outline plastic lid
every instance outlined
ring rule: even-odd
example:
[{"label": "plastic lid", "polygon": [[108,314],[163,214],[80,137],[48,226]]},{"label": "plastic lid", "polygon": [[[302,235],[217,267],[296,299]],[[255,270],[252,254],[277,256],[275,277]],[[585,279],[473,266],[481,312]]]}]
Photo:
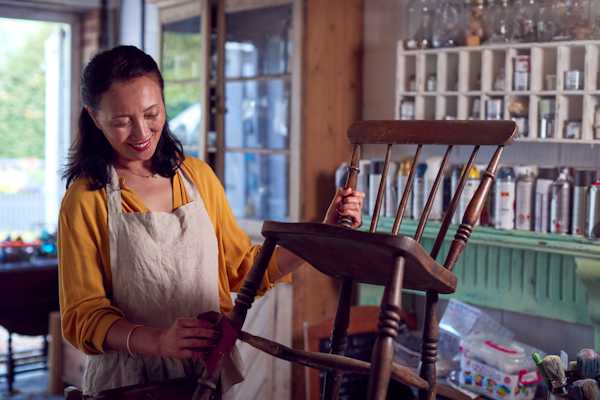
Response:
[{"label": "plastic lid", "polygon": [[487,334],[476,334],[469,336],[461,342],[462,349],[465,356],[479,360],[493,367],[510,374],[515,374],[522,370],[535,370],[535,365],[530,355],[537,349],[522,343],[511,340],[498,338]]},{"label": "plastic lid", "polygon": [[596,179],[596,171],[589,169],[576,169],[574,173],[574,182],[575,186],[586,187],[591,185]]},{"label": "plastic lid", "polygon": [[553,181],[557,179],[558,177],[558,169],[555,167],[540,167],[538,170],[538,179],[552,180]]}]

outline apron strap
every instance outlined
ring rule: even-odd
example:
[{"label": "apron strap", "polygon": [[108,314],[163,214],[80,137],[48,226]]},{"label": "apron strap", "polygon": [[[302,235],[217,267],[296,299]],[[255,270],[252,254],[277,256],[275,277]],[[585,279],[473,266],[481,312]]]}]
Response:
[{"label": "apron strap", "polygon": [[200,197],[198,190],[195,185],[191,179],[180,166],[177,171],[179,174],[185,190],[192,202],[193,201],[199,201]]},{"label": "apron strap", "polygon": [[106,187],[107,201],[109,221],[111,216],[115,216],[122,213],[122,205],[121,190],[119,182],[119,178],[115,168],[112,166],[110,166],[110,180]]}]

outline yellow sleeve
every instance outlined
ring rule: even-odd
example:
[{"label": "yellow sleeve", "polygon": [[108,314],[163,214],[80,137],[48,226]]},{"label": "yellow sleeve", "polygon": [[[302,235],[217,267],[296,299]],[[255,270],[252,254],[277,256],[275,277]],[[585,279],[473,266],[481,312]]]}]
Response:
[{"label": "yellow sleeve", "polygon": [[82,351],[88,354],[98,354],[103,352],[103,345],[106,335],[112,324],[123,317],[123,313],[112,305],[107,296],[107,285],[110,292],[110,269],[106,242],[108,235],[106,204],[100,191],[89,192],[83,182],[75,182],[66,193],[62,203],[59,218],[58,241],[59,275],[59,290],[62,332],[66,340]]},{"label": "yellow sleeve", "polygon": [[[207,209],[214,208],[217,214],[215,218],[217,238],[224,258],[224,266],[230,291],[237,292],[242,286],[244,281],[261,249],[261,245],[252,245],[250,238],[239,226],[228,203],[224,190],[220,182],[209,166],[201,161],[197,160],[202,174],[206,175],[209,196],[202,196],[209,198]],[[275,251],[270,261],[260,289],[260,294],[271,288],[275,282],[271,277],[280,275],[277,260],[277,251]],[[289,282],[290,277],[286,276],[276,282]]]}]

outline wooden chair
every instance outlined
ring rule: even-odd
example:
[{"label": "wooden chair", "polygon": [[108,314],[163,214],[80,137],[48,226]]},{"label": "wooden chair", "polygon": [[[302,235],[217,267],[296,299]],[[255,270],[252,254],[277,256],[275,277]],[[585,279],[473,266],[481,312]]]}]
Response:
[{"label": "wooden chair", "polygon": [[[370,375],[368,399],[385,399],[390,377],[419,389],[419,399],[434,400],[436,393],[436,364],[439,330],[436,309],[439,294],[449,294],[455,292],[457,279],[452,270],[468,241],[494,180],[504,146],[511,144],[516,132],[516,125],[510,121],[365,121],[352,124],[347,135],[354,147],[346,187],[356,187],[361,146],[367,144],[387,144],[385,162],[369,232],[356,231],[348,228],[352,222],[342,218],[339,227],[317,223],[288,223],[265,221],[261,232],[265,238],[262,251],[247,278],[237,298],[231,319],[241,326],[259,288],[268,264],[276,245],[286,248],[304,259],[319,271],[343,280],[332,336],[332,355],[291,349],[266,339],[253,336],[241,331],[238,338],[277,357],[307,366],[327,370],[323,399],[337,399],[341,375],[346,372],[361,373]],[[352,287],[355,281],[385,286],[379,313],[378,335],[370,364],[343,356],[346,342]],[[426,305],[420,375],[393,362],[393,340],[397,336],[401,310],[401,288],[426,291]],[[413,237],[399,235],[399,230],[412,188],[416,169],[423,145],[448,145]],[[376,233],[389,166],[391,150],[393,144],[417,145],[406,187],[401,199],[391,233]],[[427,253],[420,243],[436,194],[442,182],[444,171],[453,147],[459,145],[474,145],[443,219],[431,252]],[[436,261],[460,198],[469,171],[481,146],[496,146],[496,148],[482,176],[480,184],[468,206],[443,263]]]},{"label": "wooden chair", "polygon": [[[439,331],[436,309],[439,294],[453,293],[456,288],[456,277],[452,270],[468,241],[492,185],[504,146],[510,144],[516,133],[516,125],[510,121],[366,121],[353,124],[348,131],[349,140],[354,145],[346,187],[356,187],[361,146],[367,144],[387,144],[385,162],[369,232],[356,231],[348,228],[352,221],[342,218],[338,226],[315,223],[289,223],[266,221],[261,231],[265,239],[262,250],[237,297],[233,311],[225,320],[222,337],[208,359],[219,360],[228,347],[239,339],[278,358],[327,371],[322,399],[337,399],[342,373],[355,373],[369,375],[368,399],[385,399],[390,378],[418,389],[420,400],[434,400],[436,393],[436,362]],[[304,259],[320,271],[343,281],[331,339],[331,354],[293,349],[267,339],[244,332],[241,328],[259,288],[276,245],[286,248]],[[378,334],[370,363],[344,356],[349,320],[352,287],[356,281],[385,286],[379,313]],[[393,362],[393,340],[397,336],[401,317],[401,288],[426,291],[426,304],[420,374]],[[398,234],[412,188],[417,164],[424,145],[448,145],[413,238]],[[393,144],[417,145],[406,187],[401,199],[391,233],[376,233],[389,166],[391,150]],[[436,194],[442,182],[443,174],[453,147],[459,145],[474,145],[443,219],[431,252],[427,253],[420,243]],[[456,209],[470,169],[481,146],[497,146],[482,176],[480,184],[468,206],[443,263],[436,261]],[[209,367],[194,391],[188,381],[180,385],[181,392],[168,398],[191,398],[205,400],[213,398],[221,370]],[[168,381],[152,387],[121,388],[110,393],[113,397],[118,393],[127,399],[142,398],[151,388],[155,395],[168,392],[178,382]]]}]

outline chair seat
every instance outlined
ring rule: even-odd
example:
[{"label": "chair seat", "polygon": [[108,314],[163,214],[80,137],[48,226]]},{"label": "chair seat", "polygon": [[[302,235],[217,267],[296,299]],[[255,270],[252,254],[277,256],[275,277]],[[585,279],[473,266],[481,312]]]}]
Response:
[{"label": "chair seat", "polygon": [[385,285],[390,281],[395,261],[398,257],[405,257],[404,288],[424,291],[430,290],[445,294],[453,293],[456,288],[457,279],[453,273],[439,264],[424,250],[422,246],[410,237],[400,235],[396,236],[380,233],[371,233],[320,223],[289,223],[265,221],[262,230],[263,236],[276,240],[277,244],[296,254],[327,275],[339,278],[351,278],[360,282],[379,285]]}]

